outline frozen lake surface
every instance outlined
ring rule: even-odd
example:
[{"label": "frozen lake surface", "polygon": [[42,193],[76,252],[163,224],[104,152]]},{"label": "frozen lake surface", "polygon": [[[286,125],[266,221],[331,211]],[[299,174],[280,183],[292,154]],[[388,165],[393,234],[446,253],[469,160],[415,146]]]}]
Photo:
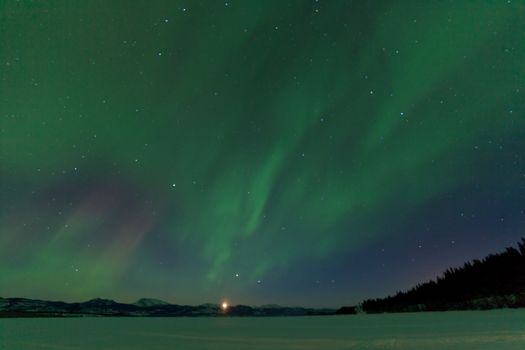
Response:
[{"label": "frozen lake surface", "polygon": [[345,316],[252,318],[71,318],[0,319],[0,350],[59,349],[127,350],[140,349],[156,350],[161,349],[244,349],[413,349],[424,350],[429,349],[444,350],[448,349],[475,350],[492,349],[496,350],[525,349],[525,310],[511,310],[369,315]]}]

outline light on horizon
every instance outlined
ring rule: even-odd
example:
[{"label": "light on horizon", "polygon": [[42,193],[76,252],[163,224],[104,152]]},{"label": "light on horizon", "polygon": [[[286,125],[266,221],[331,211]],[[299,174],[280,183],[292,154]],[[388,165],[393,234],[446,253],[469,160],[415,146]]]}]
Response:
[{"label": "light on horizon", "polygon": [[227,310],[229,306],[229,304],[225,301],[224,300],[221,306],[223,311],[227,311]]}]

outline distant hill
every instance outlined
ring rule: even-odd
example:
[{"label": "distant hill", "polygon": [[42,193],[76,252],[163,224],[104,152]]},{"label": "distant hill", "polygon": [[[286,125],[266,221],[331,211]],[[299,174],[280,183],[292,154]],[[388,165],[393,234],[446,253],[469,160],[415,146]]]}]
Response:
[{"label": "distant hill", "polygon": [[420,284],[405,292],[399,292],[395,295],[385,298],[365,300],[359,307],[366,313],[429,311],[462,310],[471,310],[501,308],[507,307],[512,308],[525,307],[525,239],[521,239],[517,249],[510,247],[501,253],[489,255],[482,260],[475,260],[466,263],[460,268],[450,268],[435,280]]},{"label": "distant hill", "polygon": [[166,302],[161,300],[148,298],[142,298],[132,304],[140,307],[148,307],[165,305],[169,305],[170,304]]},{"label": "distant hill", "polygon": [[98,298],[79,303],[68,303],[57,301],[48,301],[18,298],[0,298],[0,317],[64,317],[87,316],[143,316],[147,317],[154,316],[170,317],[185,316],[293,316],[334,314],[336,310],[326,309],[319,309],[265,306],[261,307],[253,307],[242,305],[230,306],[226,312],[215,304],[205,304],[197,306],[180,305],[170,304],[160,300],[143,298],[132,304],[119,303],[112,300]]}]

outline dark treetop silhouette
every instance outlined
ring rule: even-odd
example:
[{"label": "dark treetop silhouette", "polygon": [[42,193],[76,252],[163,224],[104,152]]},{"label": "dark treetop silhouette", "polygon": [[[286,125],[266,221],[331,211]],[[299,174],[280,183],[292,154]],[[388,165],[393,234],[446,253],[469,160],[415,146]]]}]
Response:
[{"label": "dark treetop silhouette", "polygon": [[518,244],[518,248],[509,247],[504,252],[489,255],[482,260],[475,260],[465,263],[461,268],[449,268],[438,279],[421,284],[405,292],[399,292],[394,296],[381,299],[372,299],[364,301],[361,305],[363,311],[368,313],[391,312],[432,311],[478,309],[486,309],[506,307],[525,307],[525,237]]}]

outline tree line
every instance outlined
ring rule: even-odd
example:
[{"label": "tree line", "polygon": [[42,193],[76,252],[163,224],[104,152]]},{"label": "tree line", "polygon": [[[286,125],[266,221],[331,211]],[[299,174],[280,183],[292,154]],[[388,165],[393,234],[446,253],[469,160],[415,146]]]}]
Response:
[{"label": "tree line", "polygon": [[461,267],[448,269],[436,279],[425,283],[419,284],[407,291],[399,292],[393,296],[382,298],[365,300],[358,308],[367,313],[430,311],[489,309],[496,308],[510,308],[525,307],[525,238],[521,238],[517,248],[511,247],[502,252],[489,255],[483,259],[467,262]]}]

